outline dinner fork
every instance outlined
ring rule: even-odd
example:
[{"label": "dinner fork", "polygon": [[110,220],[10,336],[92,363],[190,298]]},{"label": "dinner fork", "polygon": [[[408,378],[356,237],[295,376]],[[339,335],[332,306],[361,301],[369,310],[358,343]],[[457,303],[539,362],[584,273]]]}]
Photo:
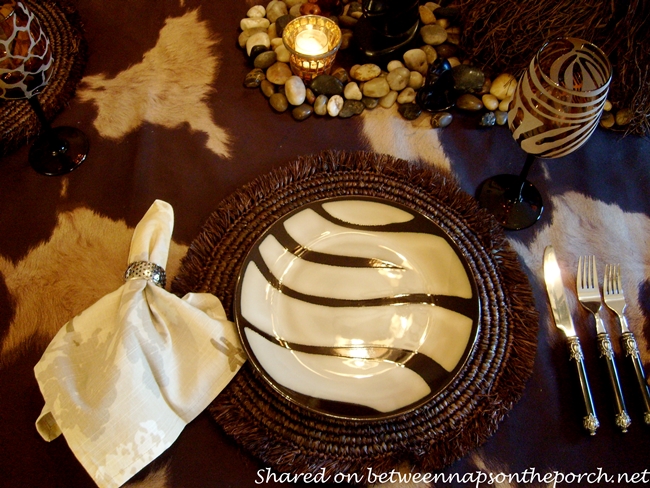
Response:
[{"label": "dinner fork", "polygon": [[650,426],[650,393],[648,389],[647,383],[636,340],[634,334],[630,331],[628,323],[625,315],[626,303],[623,290],[621,276],[620,265],[606,265],[604,280],[604,295],[605,305],[618,315],[622,333],[621,342],[626,353],[632,360],[645,405],[644,422]]},{"label": "dinner fork", "polygon": [[614,359],[614,354],[610,338],[600,314],[603,306],[598,281],[596,265],[596,260],[594,256],[581,256],[578,261],[577,284],[578,299],[583,306],[592,313],[595,319],[598,343],[600,354],[606,361],[609,376],[615,398],[617,411],[615,423],[623,432],[627,432],[631,420],[627,412]]}]

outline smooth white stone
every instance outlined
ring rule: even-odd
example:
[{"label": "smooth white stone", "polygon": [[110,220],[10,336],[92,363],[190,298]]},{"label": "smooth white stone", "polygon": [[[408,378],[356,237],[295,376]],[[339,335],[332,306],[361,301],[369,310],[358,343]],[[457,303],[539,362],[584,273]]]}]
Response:
[{"label": "smooth white stone", "polygon": [[335,117],[339,114],[344,104],[344,98],[339,95],[334,95],[327,101],[327,111],[330,116]]},{"label": "smooth white stone", "polygon": [[266,15],[267,19],[271,22],[275,22],[280,17],[288,14],[288,10],[287,6],[283,1],[279,0],[273,0],[266,6]]},{"label": "smooth white stone", "polygon": [[272,39],[279,38],[277,34],[277,28],[276,23],[272,23],[267,30],[267,32],[271,40]]},{"label": "smooth white stone", "polygon": [[290,54],[291,54],[287,48],[282,44],[282,45],[277,46],[274,50],[276,54],[277,58],[277,61],[287,63],[289,63],[290,59]]},{"label": "smooth white stone", "polygon": [[345,85],[344,92],[344,97],[349,100],[362,100],[363,96],[361,90],[356,82],[351,82]]},{"label": "smooth white stone", "polygon": [[245,30],[259,27],[265,30],[270,26],[270,21],[266,18],[245,18],[240,21],[240,26],[241,30]]},{"label": "smooth white stone", "polygon": [[393,106],[394,105],[396,101],[398,96],[398,92],[394,91],[390,91],[388,94],[383,97],[381,97],[379,101],[379,105],[384,108],[389,108]]},{"label": "smooth white stone", "polygon": [[280,46],[284,46],[284,44],[281,37],[271,38],[271,49],[275,50],[276,48]]},{"label": "smooth white stone", "polygon": [[354,79],[358,81],[366,82],[373,79],[377,77],[381,74],[381,68],[375,64],[368,63],[370,64],[359,65],[355,65],[354,69],[350,69],[350,76]]},{"label": "smooth white stone", "polygon": [[404,64],[399,60],[391,60],[387,65],[387,72],[391,72],[398,68],[403,67],[404,67]]},{"label": "smooth white stone", "polygon": [[285,84],[285,94],[290,104],[296,106],[301,105],[305,101],[306,95],[306,88],[303,81],[300,77],[294,75],[287,80]]},{"label": "smooth white stone", "polygon": [[400,92],[397,98],[397,102],[400,104],[410,103],[414,101],[416,97],[416,93],[414,89],[410,87],[406,87],[405,89]]},{"label": "smooth white stone", "polygon": [[378,77],[364,83],[362,90],[363,94],[368,97],[375,98],[379,98],[383,97],[388,94],[391,90],[386,78],[382,77]]},{"label": "smooth white stone", "polygon": [[425,76],[428,68],[426,53],[421,49],[412,49],[404,53],[403,57],[405,66],[411,70],[420,72],[420,73]]},{"label": "smooth white stone", "polygon": [[409,83],[410,79],[410,72],[408,68],[402,66],[402,67],[390,71],[386,78],[391,90],[400,91],[407,87]]},{"label": "smooth white stone", "polygon": [[246,43],[247,54],[250,56],[251,51],[254,47],[258,45],[262,45],[269,49],[270,45],[270,38],[266,32],[259,32],[250,36]]},{"label": "smooth white stone", "polygon": [[502,111],[507,112],[509,109],[510,104],[513,98],[514,97],[508,97],[500,102],[499,105],[499,110]]},{"label": "smooth white stone", "polygon": [[410,78],[408,86],[416,90],[420,89],[424,84],[425,80],[424,76],[420,73],[416,71],[411,71],[410,74]]},{"label": "smooth white stone", "polygon": [[298,17],[302,15],[300,11],[301,5],[303,4],[296,4],[290,8],[289,13],[291,15],[295,18],[296,17]]},{"label": "smooth white stone", "polygon": [[264,6],[260,5],[255,5],[249,9],[247,13],[247,17],[252,18],[264,18],[266,15],[266,10]]},{"label": "smooth white stone", "polygon": [[245,48],[248,40],[252,35],[260,32],[264,32],[267,30],[266,29],[259,27],[258,28],[254,28],[245,30],[241,32],[238,38],[238,43],[241,48]]}]

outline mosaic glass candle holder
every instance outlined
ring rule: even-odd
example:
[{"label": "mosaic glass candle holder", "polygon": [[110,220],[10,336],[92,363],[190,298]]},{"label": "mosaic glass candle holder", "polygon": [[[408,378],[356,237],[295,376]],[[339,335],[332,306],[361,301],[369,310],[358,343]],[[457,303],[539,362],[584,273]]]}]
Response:
[{"label": "mosaic glass candle holder", "polygon": [[341,30],[333,20],[319,15],[306,15],[298,17],[287,24],[283,31],[282,39],[285,46],[290,51],[290,65],[293,73],[298,76],[307,83],[320,74],[328,74],[330,71],[341,43],[342,37]]}]

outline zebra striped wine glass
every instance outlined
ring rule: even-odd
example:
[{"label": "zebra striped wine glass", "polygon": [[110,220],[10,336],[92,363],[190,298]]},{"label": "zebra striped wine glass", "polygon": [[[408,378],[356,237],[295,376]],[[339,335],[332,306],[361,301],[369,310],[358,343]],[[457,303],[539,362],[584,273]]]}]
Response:
[{"label": "zebra striped wine glass", "polygon": [[514,138],[528,156],[520,175],[501,174],[487,179],[477,189],[477,198],[481,205],[491,211],[504,228],[511,230],[519,230],[530,226],[538,220],[543,210],[543,202],[538,190],[526,179],[529,170],[536,158],[559,158],[576,150],[586,142],[597,126],[606,101],[612,74],[612,67],[607,57],[597,46],[581,39],[566,37],[548,41],[536,54],[518,81],[508,113],[508,124]]}]

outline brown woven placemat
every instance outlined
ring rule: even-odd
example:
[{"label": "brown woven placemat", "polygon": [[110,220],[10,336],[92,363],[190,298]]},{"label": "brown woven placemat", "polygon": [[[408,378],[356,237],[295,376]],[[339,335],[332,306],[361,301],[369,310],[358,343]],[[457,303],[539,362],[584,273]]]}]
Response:
[{"label": "brown woven placemat", "polygon": [[[86,62],[87,47],[80,18],[71,2],[67,0],[43,1],[23,0],[26,5],[36,16],[50,40],[54,62],[54,69],[48,85],[38,97],[46,118],[51,121],[64,107],[73,96],[77,85],[82,77]],[[0,98],[0,156],[4,156],[18,149],[38,134],[41,129],[41,124],[27,100],[6,100]]]},{"label": "brown woven placemat", "polygon": [[215,420],[246,449],[278,471],[295,473],[314,472],[324,469],[327,476],[342,473],[386,472],[408,462],[416,469],[431,471],[445,467],[485,441],[520,397],[532,369],[536,348],[538,321],[530,286],[500,227],[471,197],[460,189],[450,173],[425,165],[367,152],[328,152],[304,157],[255,180],[222,202],[192,244],[172,285],[174,293],[211,292],[221,299],[229,317],[233,317],[234,294],[240,269],[248,251],[265,229],[283,215],[309,202],[331,197],[349,195],[375,196],[403,204],[431,218],[451,236],[463,253],[476,279],[481,310],[477,343],[464,368],[450,386],[424,406],[395,418],[377,421],[354,421],[337,419],[310,411],[283,398],[247,363],[209,408]]}]

